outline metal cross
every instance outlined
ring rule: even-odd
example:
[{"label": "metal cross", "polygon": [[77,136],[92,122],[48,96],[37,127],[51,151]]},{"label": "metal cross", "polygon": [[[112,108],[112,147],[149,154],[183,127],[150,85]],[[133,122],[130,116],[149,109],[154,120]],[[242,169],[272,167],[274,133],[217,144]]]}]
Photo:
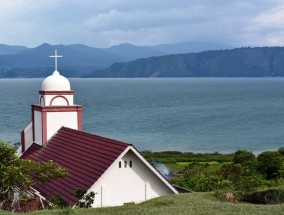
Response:
[{"label": "metal cross", "polygon": [[57,58],[62,57],[64,56],[60,55],[57,55],[57,50],[55,50],[55,55],[49,56],[50,57],[54,57],[55,59],[55,71],[57,71]]}]

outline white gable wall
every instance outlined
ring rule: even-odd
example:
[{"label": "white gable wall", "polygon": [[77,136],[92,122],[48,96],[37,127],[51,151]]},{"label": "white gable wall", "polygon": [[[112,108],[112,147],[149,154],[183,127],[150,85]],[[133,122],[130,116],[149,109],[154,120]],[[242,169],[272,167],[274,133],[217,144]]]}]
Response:
[{"label": "white gable wall", "polygon": [[[165,195],[176,193],[168,187],[161,179],[160,177],[153,173],[153,171],[130,149],[126,154],[116,160],[109,168],[93,186],[88,191],[94,191],[96,194],[94,203],[92,207],[96,207],[115,206],[122,205],[125,203],[133,202],[137,203],[153,198]],[[129,161],[132,161],[132,169],[129,165]],[[121,162],[121,168],[119,168],[119,162]],[[125,160],[127,163],[127,167],[125,167]]]}]

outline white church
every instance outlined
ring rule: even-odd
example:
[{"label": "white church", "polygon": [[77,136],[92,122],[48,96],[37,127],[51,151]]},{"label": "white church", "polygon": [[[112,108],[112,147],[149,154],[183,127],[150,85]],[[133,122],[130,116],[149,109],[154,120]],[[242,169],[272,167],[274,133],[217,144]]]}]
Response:
[{"label": "white church", "polygon": [[39,104],[30,105],[32,114],[30,123],[21,133],[21,145],[18,150],[19,156],[23,159],[28,159],[40,162],[44,161],[53,160],[62,167],[68,170],[68,174],[65,178],[54,180],[45,185],[41,184],[36,184],[33,188],[38,191],[41,198],[51,197],[58,194],[66,201],[71,204],[76,204],[76,199],[73,194],[75,189],[80,188],[96,193],[95,200],[92,206],[96,207],[117,206],[132,202],[138,203],[156,197],[172,194],[177,194],[178,192],[153,166],[146,161],[133,145],[123,142],[92,134],[83,131],[82,124],[82,106],[74,104],[74,92],[70,86],[70,82],[57,71],[57,57],[63,57],[58,55],[55,50],[55,55],[50,57],[55,57],[55,70],[52,75],[44,79],[39,94]]}]

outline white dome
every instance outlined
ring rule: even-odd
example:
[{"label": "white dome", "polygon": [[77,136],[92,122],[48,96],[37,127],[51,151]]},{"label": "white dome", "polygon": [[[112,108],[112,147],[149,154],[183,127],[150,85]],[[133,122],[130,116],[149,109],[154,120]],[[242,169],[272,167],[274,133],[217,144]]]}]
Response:
[{"label": "white dome", "polygon": [[54,73],[43,80],[41,90],[44,91],[69,91],[70,89],[70,84],[68,80],[68,79],[61,75],[60,75],[58,71],[54,71]]}]

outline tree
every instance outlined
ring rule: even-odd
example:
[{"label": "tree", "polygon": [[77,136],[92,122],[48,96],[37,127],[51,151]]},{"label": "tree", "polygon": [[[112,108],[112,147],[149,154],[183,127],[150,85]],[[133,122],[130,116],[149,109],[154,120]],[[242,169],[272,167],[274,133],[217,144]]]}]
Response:
[{"label": "tree", "polygon": [[[6,143],[0,140],[0,205],[0,209],[6,204],[10,203],[14,205],[16,198],[20,199],[25,196],[29,196],[30,187],[36,183],[47,183],[56,178],[60,178],[66,176],[67,172],[65,169],[61,168],[58,164],[51,160],[46,162],[39,163],[34,161],[21,159],[15,155],[15,148],[10,146]],[[14,194],[17,193],[17,195]]]},{"label": "tree", "polygon": [[239,164],[230,163],[226,163],[221,166],[219,175],[226,180],[228,180],[232,181],[233,184],[235,184],[239,181],[242,176],[244,172],[243,167]]},{"label": "tree", "polygon": [[281,154],[277,151],[265,151],[258,155],[257,159],[258,163],[258,171],[264,175],[267,179],[272,179],[279,178],[281,175],[281,171],[283,168],[283,162],[281,156]]},{"label": "tree", "polygon": [[284,155],[284,147],[282,147],[278,149],[278,152],[282,155]]},{"label": "tree", "polygon": [[240,150],[236,151],[233,159],[233,163],[235,164],[239,164],[243,167],[244,171],[247,171],[244,173],[250,174],[256,170],[257,162],[256,157],[251,151],[245,150]]}]

